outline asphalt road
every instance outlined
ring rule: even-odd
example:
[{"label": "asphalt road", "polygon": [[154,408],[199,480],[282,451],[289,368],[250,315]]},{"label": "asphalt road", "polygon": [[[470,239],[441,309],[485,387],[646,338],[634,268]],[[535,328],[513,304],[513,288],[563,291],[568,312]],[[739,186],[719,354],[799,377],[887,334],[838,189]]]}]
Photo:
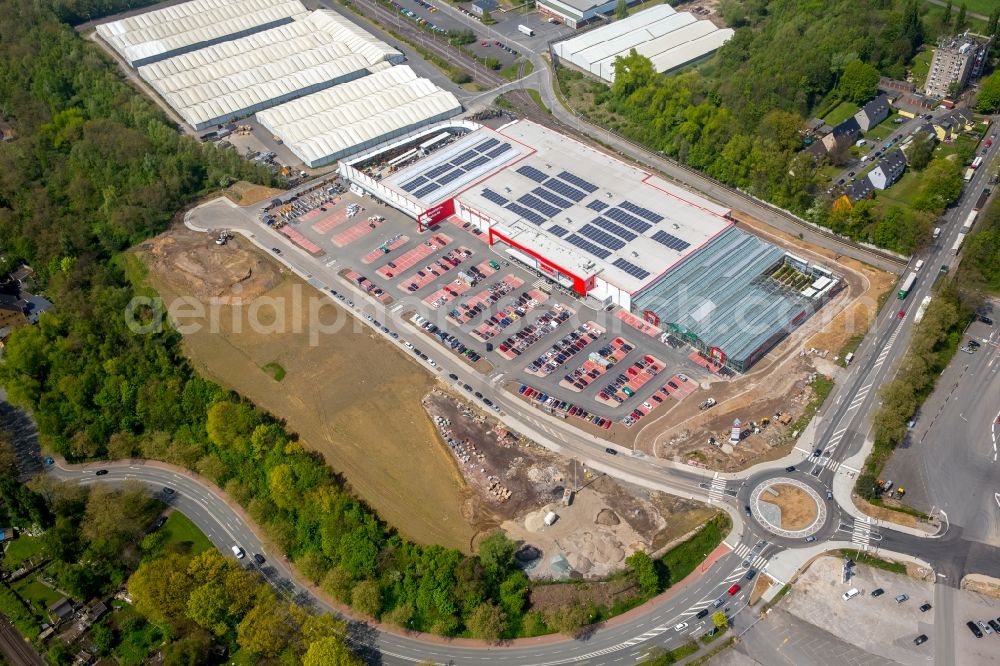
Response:
[{"label": "asphalt road", "polygon": [[[383,663],[400,664],[423,660],[464,663],[480,662],[521,666],[572,663],[604,663],[607,654],[620,654],[634,662],[654,646],[674,647],[707,631],[711,625],[710,616],[700,621],[692,617],[720,597],[734,615],[745,606],[750,585],[731,598],[726,591],[733,582],[742,581],[746,571],[739,557],[731,553],[721,557],[708,573],[682,589],[668,604],[661,604],[640,617],[598,630],[586,641],[561,640],[523,646],[483,648],[387,632],[375,633],[357,628],[355,636],[376,636],[374,646],[382,656]],[[248,554],[240,563],[252,568],[251,553],[262,553],[268,560],[261,570],[270,581],[296,601],[325,612],[337,612],[292,578],[287,562],[277,553],[269,552],[250,525],[208,486],[193,478],[156,463],[136,464],[125,461],[77,466],[58,463],[48,468],[49,473],[60,479],[81,484],[138,482],[192,520],[224,555],[232,556],[231,546],[239,544]],[[684,631],[675,631],[673,626],[686,621],[689,625]],[[168,497],[161,491],[167,486],[176,492]],[[108,473],[99,477],[94,473],[105,468]]]},{"label": "asphalt road", "polygon": [[957,353],[938,381],[937,388],[925,402],[907,439],[885,468],[884,477],[907,489],[906,502],[926,512],[936,508],[945,511],[952,526],[961,526],[965,538],[992,545],[1000,545],[1000,463],[997,450],[1000,435],[1000,358],[1000,326],[974,322],[970,327],[966,340],[973,338],[981,341],[982,347],[973,354]]}]

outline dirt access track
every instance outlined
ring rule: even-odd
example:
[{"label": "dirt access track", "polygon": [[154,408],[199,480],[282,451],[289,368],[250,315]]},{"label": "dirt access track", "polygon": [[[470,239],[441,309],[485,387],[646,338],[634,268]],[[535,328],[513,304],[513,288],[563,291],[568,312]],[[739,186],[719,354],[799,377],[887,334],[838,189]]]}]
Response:
[{"label": "dirt access track", "polygon": [[[800,415],[813,395],[807,381],[814,372],[836,379],[844,372],[835,362],[840,351],[853,337],[866,331],[877,314],[881,296],[893,287],[897,277],[829,250],[809,244],[738,212],[733,214],[740,226],[807,259],[832,268],[846,280],[846,288],[790,335],[747,373],[730,381],[720,380],[705,385],[672,410],[644,424],[636,435],[636,448],[659,457],[729,472],[739,471],[763,461],[778,459],[791,451],[795,441],[789,429],[777,423],[774,417],[778,412],[791,416],[792,422]],[[771,426],[760,434],[752,435],[734,447],[709,445],[710,435],[727,441],[734,419],[739,418],[745,424],[766,417],[772,419]],[[699,411],[699,404],[710,396],[719,403],[709,410]]]}]

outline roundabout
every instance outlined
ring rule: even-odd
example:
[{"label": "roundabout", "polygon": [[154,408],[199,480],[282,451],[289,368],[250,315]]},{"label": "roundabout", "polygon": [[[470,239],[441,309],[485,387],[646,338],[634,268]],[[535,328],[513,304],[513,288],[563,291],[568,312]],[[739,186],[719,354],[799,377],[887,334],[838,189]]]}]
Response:
[{"label": "roundabout", "polygon": [[769,478],[755,486],[751,492],[749,502],[754,516],[759,524],[773,534],[790,539],[802,539],[815,535],[823,528],[827,520],[827,512],[825,504],[818,492],[809,485],[799,480],[786,477]]}]

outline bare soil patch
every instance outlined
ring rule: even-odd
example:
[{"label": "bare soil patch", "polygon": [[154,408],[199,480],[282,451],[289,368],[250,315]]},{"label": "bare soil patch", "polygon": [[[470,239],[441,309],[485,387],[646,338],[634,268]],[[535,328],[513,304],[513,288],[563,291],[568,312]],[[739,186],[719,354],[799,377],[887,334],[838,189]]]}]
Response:
[{"label": "bare soil patch", "polygon": [[966,590],[994,598],[1000,599],[1000,580],[988,576],[976,574],[969,574],[963,578],[960,584],[961,589]]},{"label": "bare soil patch", "polygon": [[240,237],[233,238],[224,245],[217,245],[212,235],[177,229],[160,235],[143,244],[138,251],[151,272],[173,294],[180,296],[192,296],[201,300],[213,300],[228,304],[252,301],[278,285],[283,279],[279,267],[254,250],[252,245]]},{"label": "bare soil patch", "polygon": [[223,195],[241,206],[249,206],[285,193],[285,191],[280,189],[266,187],[242,181],[238,181],[223,191]]},{"label": "bare soil patch", "polygon": [[776,495],[768,491],[763,492],[760,496],[760,501],[776,505],[781,511],[781,528],[789,530],[799,530],[808,527],[817,517],[818,509],[812,497],[802,489],[788,484],[775,484],[769,487],[778,494]]},{"label": "bare soil patch", "polygon": [[761,575],[758,576],[748,602],[750,606],[757,604],[762,597],[773,584],[768,576]]},{"label": "bare soil patch", "polygon": [[[403,534],[421,543],[434,543],[470,551],[477,528],[476,496],[468,490],[420,402],[434,383],[431,377],[406,356],[333,305],[325,306],[321,313],[324,324],[343,317],[346,325],[338,333],[321,335],[314,346],[309,337],[307,300],[318,293],[293,276],[283,276],[277,267],[256,250],[246,250],[238,240],[221,247],[218,256],[233,255],[229,265],[257,267],[254,274],[263,273],[255,298],[247,296],[248,288],[216,309],[215,324],[184,335],[184,348],[202,375],[237,391],[285,421],[307,447],[321,452],[333,469],[342,474],[353,490]],[[232,274],[210,289],[206,287],[213,264],[204,259],[205,275],[190,276],[190,256],[207,257],[199,248],[216,249],[212,237],[177,227],[141,247],[138,253],[150,268],[149,281],[165,300],[177,297],[222,293]],[[248,313],[259,304],[258,318],[275,325],[273,331],[254,331]],[[277,385],[262,368],[273,361],[286,370],[284,379]]]}]

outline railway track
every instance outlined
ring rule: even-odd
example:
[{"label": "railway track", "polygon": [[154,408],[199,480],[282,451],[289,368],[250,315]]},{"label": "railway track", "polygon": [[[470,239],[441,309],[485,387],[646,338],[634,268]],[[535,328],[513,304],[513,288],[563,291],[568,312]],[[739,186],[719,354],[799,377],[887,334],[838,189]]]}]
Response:
[{"label": "railway track", "polygon": [[14,666],[45,666],[45,663],[33,648],[19,633],[13,626],[5,615],[0,614],[0,653]]}]

